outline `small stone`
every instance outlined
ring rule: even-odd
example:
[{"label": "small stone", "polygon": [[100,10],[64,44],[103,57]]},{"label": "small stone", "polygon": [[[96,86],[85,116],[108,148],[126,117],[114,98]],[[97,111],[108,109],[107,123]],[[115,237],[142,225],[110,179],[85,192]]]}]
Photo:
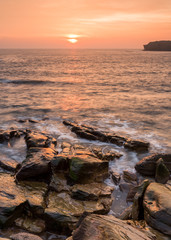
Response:
[{"label": "small stone", "polygon": [[19,218],[15,220],[15,222],[16,226],[17,226],[32,233],[36,233],[38,234],[44,231],[45,229],[45,222],[41,219],[35,219],[27,217],[23,217],[25,218]]},{"label": "small stone", "polygon": [[137,181],[137,177],[135,173],[130,172],[126,170],[124,171],[123,172],[123,179],[127,182]]},{"label": "small stone", "polygon": [[170,177],[170,173],[168,169],[164,163],[163,159],[161,157],[156,163],[156,169],[155,178],[156,182],[164,184],[166,184]]},{"label": "small stone", "polygon": [[123,211],[118,218],[122,220],[125,220],[132,219],[132,205],[130,206]]},{"label": "small stone", "polygon": [[111,173],[111,176],[113,181],[117,186],[119,184],[121,177],[119,173],[113,171],[109,172]]},{"label": "small stone", "polygon": [[126,201],[129,202],[133,202],[134,200],[135,194],[137,193],[138,187],[139,186],[134,186],[132,187],[131,187],[127,195]]}]

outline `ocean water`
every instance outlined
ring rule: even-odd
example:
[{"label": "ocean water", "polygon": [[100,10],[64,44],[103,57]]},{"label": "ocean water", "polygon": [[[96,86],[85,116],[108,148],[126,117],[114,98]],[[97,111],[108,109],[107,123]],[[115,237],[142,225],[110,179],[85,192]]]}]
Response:
[{"label": "ocean water", "polygon": [[[4,129],[15,125],[20,127],[16,120],[26,118],[30,118],[41,121],[35,127],[41,130],[45,130],[62,138],[75,139],[62,125],[62,119],[67,119],[95,126],[101,130],[113,132],[123,133],[130,136],[150,141],[151,145],[151,151],[160,151],[164,152],[170,150],[171,121],[171,52],[147,52],[140,50],[78,50],[74,49],[68,50],[22,50],[0,49],[0,126]],[[43,117],[48,120],[42,121]]]}]

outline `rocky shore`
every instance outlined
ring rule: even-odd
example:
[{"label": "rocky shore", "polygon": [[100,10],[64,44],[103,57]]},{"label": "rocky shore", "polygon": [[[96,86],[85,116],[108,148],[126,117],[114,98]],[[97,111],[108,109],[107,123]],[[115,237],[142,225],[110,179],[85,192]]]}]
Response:
[{"label": "rocky shore", "polygon": [[[22,140],[26,146],[26,156],[23,162],[12,160],[1,154],[0,163],[1,170],[0,175],[0,239],[27,240],[37,240],[44,239],[53,240],[57,239],[78,240],[138,239],[150,240],[151,239],[169,239],[171,236],[171,201],[171,182],[170,178],[171,168],[171,154],[158,153],[150,155],[148,152],[150,148],[150,143],[137,139],[132,139],[113,133],[102,132],[92,127],[79,124],[64,120],[63,125],[70,130],[80,138],[93,141],[93,145],[82,144],[78,144],[70,142],[60,141],[49,134],[32,129],[16,129],[0,130],[0,145],[9,147],[17,141]],[[136,172],[131,172],[126,169],[121,174],[110,169],[109,164],[112,161],[119,161],[123,154],[115,150],[116,146],[120,146],[129,152],[131,151],[141,155],[146,154],[135,166]],[[127,195],[126,200],[129,204],[128,208],[117,217],[109,213],[112,205],[115,201],[113,194],[116,188]],[[113,186],[109,186],[104,182],[108,177],[113,182]],[[101,142],[108,144],[105,148],[94,143]]]}]

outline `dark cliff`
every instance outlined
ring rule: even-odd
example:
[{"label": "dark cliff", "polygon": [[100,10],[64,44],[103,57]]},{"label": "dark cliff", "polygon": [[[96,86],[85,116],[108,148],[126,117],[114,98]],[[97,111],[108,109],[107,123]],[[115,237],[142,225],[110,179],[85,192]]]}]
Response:
[{"label": "dark cliff", "polygon": [[147,51],[171,51],[171,41],[154,41],[156,42],[151,42],[146,45],[144,45],[144,50]]}]

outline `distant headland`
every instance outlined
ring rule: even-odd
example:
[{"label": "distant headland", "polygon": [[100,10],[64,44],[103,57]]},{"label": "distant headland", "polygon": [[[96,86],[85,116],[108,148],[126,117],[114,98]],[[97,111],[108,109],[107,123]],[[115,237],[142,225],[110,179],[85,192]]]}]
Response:
[{"label": "distant headland", "polygon": [[153,41],[155,42],[150,42],[146,45],[144,45],[144,51],[171,51],[171,41]]}]

